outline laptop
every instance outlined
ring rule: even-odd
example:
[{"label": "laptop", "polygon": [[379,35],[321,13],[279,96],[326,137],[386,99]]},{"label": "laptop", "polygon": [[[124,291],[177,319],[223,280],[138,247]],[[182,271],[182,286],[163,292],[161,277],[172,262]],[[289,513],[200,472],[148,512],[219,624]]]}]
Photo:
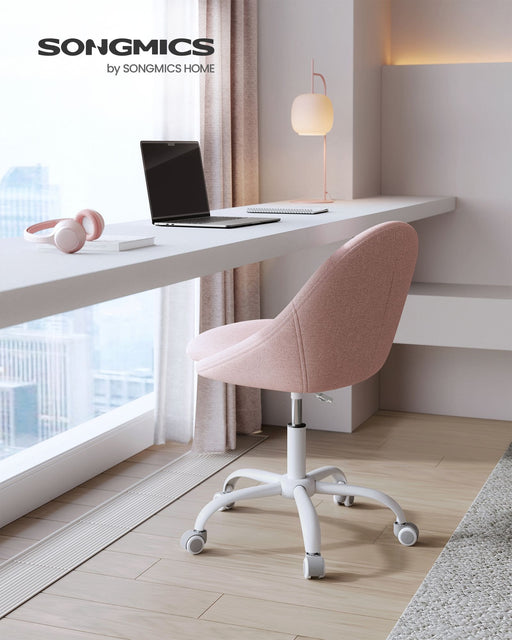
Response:
[{"label": "laptop", "polygon": [[152,222],[156,226],[165,226],[230,228],[277,222],[280,218],[271,217],[257,218],[251,217],[211,216],[209,206],[199,143],[195,141],[140,141],[141,149]]}]

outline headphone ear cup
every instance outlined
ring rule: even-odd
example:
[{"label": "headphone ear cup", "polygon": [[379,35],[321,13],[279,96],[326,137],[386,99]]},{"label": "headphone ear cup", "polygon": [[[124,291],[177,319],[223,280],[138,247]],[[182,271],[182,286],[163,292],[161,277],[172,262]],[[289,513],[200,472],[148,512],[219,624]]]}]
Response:
[{"label": "headphone ear cup", "polygon": [[65,219],[58,223],[55,227],[53,235],[53,242],[57,248],[66,253],[74,253],[83,247],[86,240],[86,232],[83,226],[74,220],[72,219]]},{"label": "headphone ear cup", "polygon": [[80,224],[85,229],[86,235],[86,239],[90,241],[98,239],[101,235],[104,229],[105,224],[102,215],[97,211],[89,209],[83,209],[75,217],[76,222]]}]

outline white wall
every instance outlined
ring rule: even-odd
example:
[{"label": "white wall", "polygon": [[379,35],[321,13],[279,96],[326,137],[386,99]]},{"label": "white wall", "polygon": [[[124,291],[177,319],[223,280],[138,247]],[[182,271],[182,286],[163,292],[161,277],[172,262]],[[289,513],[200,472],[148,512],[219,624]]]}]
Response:
[{"label": "white wall", "polygon": [[354,3],[353,108],[352,190],[350,197],[357,198],[381,195],[381,166],[380,162],[381,148],[381,66],[390,62],[390,0],[358,0]]},{"label": "white wall", "polygon": [[[322,190],[322,140],[318,137],[299,136],[291,129],[290,116],[291,104],[296,96],[310,91],[311,58],[315,59],[315,70],[325,75],[328,94],[334,106],[334,125],[327,137],[327,186],[330,196],[336,199],[347,199],[380,194],[380,112],[381,66],[390,59],[390,0],[259,0],[259,51],[258,58],[260,150],[260,196],[263,201],[305,197],[320,197]],[[321,81],[316,79],[315,90],[322,91]]]},{"label": "white wall", "polygon": [[[416,0],[392,0],[392,36],[391,59],[400,63],[411,61],[423,64],[387,67],[383,71],[382,151],[382,193],[448,194],[458,196],[457,212],[416,224],[420,239],[420,254],[414,280],[426,282],[496,285],[512,285],[512,181],[510,177],[512,138],[512,63],[481,62],[512,59],[512,44],[508,27],[512,18],[512,3],[493,0]],[[473,353],[463,349],[439,349],[402,346],[393,348],[392,356],[381,373],[381,407],[467,416],[511,418],[510,387],[512,380],[512,354],[479,350]],[[480,64],[448,64],[455,60],[479,60]]]},{"label": "white wall", "polygon": [[512,63],[394,66],[383,69],[383,124],[382,187],[384,194],[456,195],[458,199],[457,212],[415,225],[420,236],[420,254],[414,280],[424,282],[441,282],[467,284],[512,285],[512,253],[510,247],[512,235],[512,182],[510,175],[512,140]]},{"label": "white wall", "polygon": [[489,419],[508,420],[512,419],[512,398],[510,391],[512,364],[510,352],[475,349],[463,349],[417,346],[395,345],[380,376],[382,401],[382,408],[431,414],[450,415]]},{"label": "white wall", "polygon": [[[323,146],[321,137],[299,136],[292,130],[290,116],[292,101],[298,94],[311,92],[311,59],[315,59],[315,70],[325,76],[328,94],[334,106],[334,125],[327,137],[328,161],[327,189],[337,199],[351,196],[352,112],[352,87],[353,17],[352,0],[258,0],[259,46],[258,61],[260,150],[260,194],[263,201],[305,197],[321,197],[323,187],[322,162]],[[315,87],[316,93],[323,90],[321,82],[317,77]]]},{"label": "white wall", "polygon": [[[298,136],[291,128],[290,119],[291,104],[296,95],[310,91],[310,59],[315,58],[315,69],[326,77],[327,92],[334,106],[334,125],[327,137],[327,189],[332,198],[341,199],[377,195],[380,191],[380,68],[389,56],[389,0],[259,0],[259,61],[260,197],[262,202],[303,197],[320,197],[322,190],[322,138]],[[302,251],[283,258],[264,262],[262,268],[262,317],[273,317],[285,306],[311,274],[339,245],[314,250]],[[336,405],[324,405],[307,398],[304,409],[310,424],[321,428],[351,430],[377,409],[378,397],[376,379],[355,388],[334,392]],[[268,424],[281,424],[289,419],[289,401],[286,394],[265,392],[263,396],[263,420]],[[322,90],[319,83],[314,89]]]}]

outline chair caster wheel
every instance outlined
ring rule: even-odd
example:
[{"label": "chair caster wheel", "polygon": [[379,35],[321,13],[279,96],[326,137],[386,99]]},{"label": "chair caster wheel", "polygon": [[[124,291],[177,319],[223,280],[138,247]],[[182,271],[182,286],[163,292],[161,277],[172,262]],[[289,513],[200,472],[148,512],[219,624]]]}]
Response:
[{"label": "chair caster wheel", "polygon": [[181,547],[190,553],[195,555],[200,553],[203,549],[206,542],[207,536],[206,530],[203,531],[189,530],[182,535],[180,542]]},{"label": "chair caster wheel", "polygon": [[[222,492],[217,492],[214,496],[214,498],[224,495],[231,492],[234,488],[231,484],[226,484]],[[233,502],[232,502],[220,508],[218,511],[226,511],[230,510],[234,507],[235,503]]]},{"label": "chair caster wheel", "polygon": [[314,555],[306,554],[304,558],[303,565],[304,576],[306,579],[317,578],[323,578],[325,575],[325,564],[324,560],[321,555]]},{"label": "chair caster wheel", "polygon": [[413,523],[408,522],[400,524],[395,522],[393,531],[398,540],[402,545],[407,546],[413,546],[417,542],[419,535],[419,531],[417,526]]},{"label": "chair caster wheel", "polygon": [[[333,500],[335,504],[342,506],[351,507],[354,503],[354,496],[346,495],[338,494],[340,495],[333,495]],[[337,484],[340,485],[340,488],[343,487],[346,483],[342,481],[338,481]]]}]

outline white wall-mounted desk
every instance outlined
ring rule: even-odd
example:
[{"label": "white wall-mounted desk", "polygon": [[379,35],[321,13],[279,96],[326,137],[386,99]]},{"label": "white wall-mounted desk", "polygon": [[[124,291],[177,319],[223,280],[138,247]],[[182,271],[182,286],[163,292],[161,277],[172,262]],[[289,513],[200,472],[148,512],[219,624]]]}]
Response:
[{"label": "white wall-mounted desk", "polygon": [[[281,222],[234,229],[154,228],[149,221],[132,222],[107,226],[107,232],[117,234],[155,235],[156,246],[127,251],[102,253],[82,251],[72,255],[63,254],[53,247],[28,243],[21,238],[0,239],[0,328],[182,281],[223,270],[288,254],[299,250],[343,241],[371,226],[389,220],[412,222],[452,211],[456,205],[454,197],[435,197],[383,196],[329,204],[329,213],[314,215],[283,215]],[[212,213],[226,215],[246,215],[244,206]]]}]

